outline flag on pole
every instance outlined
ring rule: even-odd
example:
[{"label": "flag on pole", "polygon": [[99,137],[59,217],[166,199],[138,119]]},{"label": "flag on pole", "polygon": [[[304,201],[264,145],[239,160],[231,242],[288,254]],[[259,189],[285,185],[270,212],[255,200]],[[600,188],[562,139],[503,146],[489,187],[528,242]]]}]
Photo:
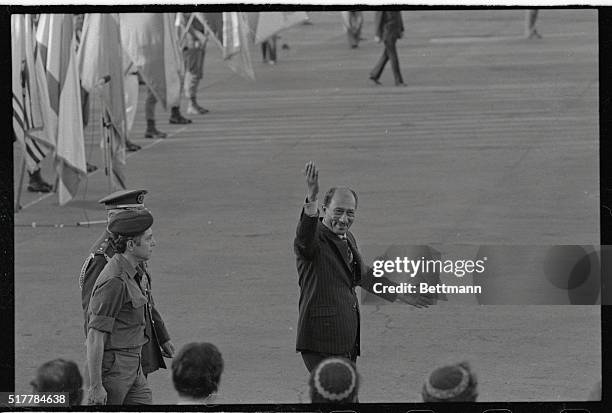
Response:
[{"label": "flag on pole", "polygon": [[127,189],[124,169],[125,163],[125,146],[121,147],[117,147],[121,142],[121,137],[111,117],[111,114],[107,107],[104,107],[102,121],[103,139],[102,139],[104,154],[109,157],[105,163],[107,170],[107,174],[110,174],[111,186],[116,189],[118,188]]},{"label": "flag on pole", "polygon": [[121,41],[124,49],[134,66],[135,70],[139,72],[142,78],[164,108],[178,105],[180,97],[182,70],[183,72],[182,55],[178,49],[178,41],[174,27],[174,19],[172,13],[120,13]]},{"label": "flag on pole", "polygon": [[239,75],[251,80],[255,80],[255,75],[252,64],[249,47],[249,23],[246,14],[241,12],[224,12],[222,13],[203,13],[204,24],[211,35],[213,41],[221,49],[223,58],[231,69]]},{"label": "flag on pole", "polygon": [[86,161],[84,143],[80,88],[75,49],[75,39],[72,15],[63,14],[43,14],[40,18],[37,34],[37,40],[41,58],[44,63],[48,88],[51,118],[49,133],[53,136],[56,143],[55,166],[59,176],[59,205],[64,205],[76,195],[80,181],[86,176]]},{"label": "flag on pole", "polygon": [[34,45],[32,29],[31,15],[11,15],[12,41],[12,82],[13,130],[15,138],[23,148],[27,168],[31,173],[37,169],[40,162],[54,147],[53,143],[49,141],[44,126],[43,109],[40,103],[44,101],[38,86],[38,75],[36,68],[33,49]]},{"label": "flag on pole", "polygon": [[99,96],[102,102],[100,116],[102,120],[102,146],[105,151],[105,165],[114,189],[125,189],[125,178],[124,169],[126,161],[125,152],[126,128],[126,112],[124,94],[123,56],[121,46],[119,24],[117,14],[101,13],[85,15],[78,57],[78,63],[82,88],[93,96]]},{"label": "flag on pole", "polygon": [[281,31],[302,23],[308,20],[308,16],[306,12],[300,11],[298,12],[259,12],[259,17],[255,34],[255,43],[261,43],[272,36],[277,34]]}]

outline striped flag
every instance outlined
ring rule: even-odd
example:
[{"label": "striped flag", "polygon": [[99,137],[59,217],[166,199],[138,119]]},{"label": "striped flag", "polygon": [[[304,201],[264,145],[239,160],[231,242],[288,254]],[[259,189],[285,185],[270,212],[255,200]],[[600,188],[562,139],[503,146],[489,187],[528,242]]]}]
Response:
[{"label": "striped flag", "polygon": [[[126,128],[126,113],[124,93],[123,57],[122,53],[118,18],[116,14],[98,14],[87,14],[84,21],[78,56],[78,63],[82,88],[92,95],[100,96],[102,103],[102,107],[100,115],[102,119],[102,144],[104,149],[107,171],[116,189],[126,189],[124,169],[126,161],[125,152]],[[110,163],[111,169],[107,170]]]},{"label": "striped flag", "polygon": [[76,195],[80,181],[86,176],[86,162],[83,131],[81,96],[75,51],[75,37],[72,16],[63,14],[41,14],[37,34],[39,52],[46,71],[47,85],[49,93],[50,113],[50,136],[54,137],[56,144],[55,166],[60,178],[58,191],[60,205],[64,205]]},{"label": "striped flag", "polygon": [[203,13],[207,29],[210,34],[213,41],[222,51],[223,58],[231,69],[239,75],[251,80],[255,80],[255,75],[252,64],[249,47],[249,22],[245,13],[241,12],[224,12],[222,13]]},{"label": "striped flag", "polygon": [[45,128],[44,111],[41,105],[44,100],[44,90],[40,91],[38,82],[41,72],[37,72],[34,56],[34,40],[32,32],[33,27],[30,15],[11,15],[12,41],[12,81],[13,131],[16,139],[23,148],[27,169],[32,172],[39,168],[38,164],[54,147],[53,142],[49,140]]}]

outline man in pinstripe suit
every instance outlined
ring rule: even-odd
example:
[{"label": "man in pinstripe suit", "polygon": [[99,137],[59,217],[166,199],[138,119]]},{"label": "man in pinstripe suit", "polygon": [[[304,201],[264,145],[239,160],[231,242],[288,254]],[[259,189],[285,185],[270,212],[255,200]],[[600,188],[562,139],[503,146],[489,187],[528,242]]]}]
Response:
[{"label": "man in pinstripe suit", "polygon": [[[323,217],[319,217],[317,195],[319,190],[318,179],[318,170],[313,162],[307,162],[305,172],[308,191],[306,202],[302,210],[294,243],[300,287],[299,313],[296,350],[300,352],[309,372],[323,359],[332,356],[345,357],[355,362],[360,352],[360,312],[355,287],[359,285],[372,293],[373,278],[368,275],[367,267],[360,256],[354,236],[349,230],[355,218],[358,200],[357,194],[350,188],[331,188],[325,196],[322,205]],[[421,296],[386,294],[376,294],[389,301],[398,300],[417,307],[425,307],[432,302],[429,298]]]}]

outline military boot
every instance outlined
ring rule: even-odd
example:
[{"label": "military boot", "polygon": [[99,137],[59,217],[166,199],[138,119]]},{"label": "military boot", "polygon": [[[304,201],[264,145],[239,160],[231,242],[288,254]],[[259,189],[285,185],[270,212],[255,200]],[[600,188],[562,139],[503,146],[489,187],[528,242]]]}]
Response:
[{"label": "military boot", "polygon": [[50,184],[46,182],[42,179],[40,169],[39,169],[32,173],[28,172],[29,176],[29,183],[27,189],[30,192],[37,192],[46,193],[50,192],[53,188]]}]

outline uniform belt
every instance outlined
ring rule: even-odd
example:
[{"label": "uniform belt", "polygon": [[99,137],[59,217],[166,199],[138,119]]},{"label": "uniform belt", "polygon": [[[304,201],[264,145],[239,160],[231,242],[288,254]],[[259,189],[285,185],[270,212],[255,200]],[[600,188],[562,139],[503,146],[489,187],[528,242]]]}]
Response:
[{"label": "uniform belt", "polygon": [[140,355],[141,354],[142,346],[138,346],[140,347],[130,348],[111,348],[104,350],[107,351],[111,351],[128,353]]}]

